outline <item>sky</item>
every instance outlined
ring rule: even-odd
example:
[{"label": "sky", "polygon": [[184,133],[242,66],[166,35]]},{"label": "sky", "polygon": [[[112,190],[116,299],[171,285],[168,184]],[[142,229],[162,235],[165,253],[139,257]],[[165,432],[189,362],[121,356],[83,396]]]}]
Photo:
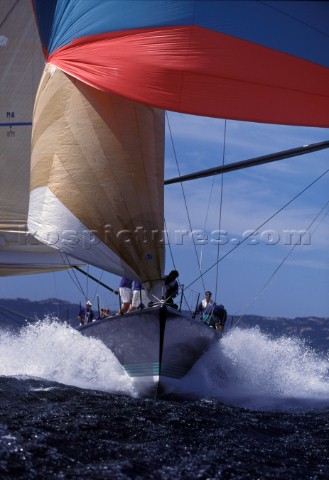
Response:
[{"label": "sky", "polygon": [[[250,314],[274,317],[278,316],[290,318],[301,316],[329,317],[329,205],[329,174],[325,175],[303,193],[298,195],[329,168],[329,150],[319,152],[203,179],[165,186],[165,218],[170,244],[166,256],[166,273],[175,267],[180,273],[179,279],[185,290],[185,297],[190,309],[194,309],[199,294],[202,300],[205,290],[211,290],[216,301],[225,305],[229,315],[241,315]],[[272,125],[204,118],[167,112],[165,179],[178,176],[177,162],[181,175],[227,163],[233,162],[322,141],[329,140],[329,129]],[[96,304],[98,298],[102,306],[109,306],[113,312],[118,308],[118,297],[79,274],[65,271],[47,274],[0,278],[0,298],[27,298],[31,300],[57,298],[77,303],[90,299]],[[90,267],[89,272],[114,289],[118,287],[119,277]],[[298,197],[275,216],[270,218],[295,197]],[[302,239],[295,233],[307,231]],[[184,299],[182,308],[188,308]],[[200,272],[207,272],[200,279]],[[294,245],[299,237],[299,245]]]}]

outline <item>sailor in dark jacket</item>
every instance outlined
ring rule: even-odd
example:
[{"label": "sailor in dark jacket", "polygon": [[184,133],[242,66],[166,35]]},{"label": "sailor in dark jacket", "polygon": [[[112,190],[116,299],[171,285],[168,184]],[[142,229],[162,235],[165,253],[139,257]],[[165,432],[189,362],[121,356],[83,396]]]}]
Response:
[{"label": "sailor in dark jacket", "polygon": [[166,304],[167,302],[170,306],[174,306],[173,298],[177,296],[179,288],[177,280],[179,274],[177,270],[172,270],[165,278],[164,282],[166,291],[165,296]]}]

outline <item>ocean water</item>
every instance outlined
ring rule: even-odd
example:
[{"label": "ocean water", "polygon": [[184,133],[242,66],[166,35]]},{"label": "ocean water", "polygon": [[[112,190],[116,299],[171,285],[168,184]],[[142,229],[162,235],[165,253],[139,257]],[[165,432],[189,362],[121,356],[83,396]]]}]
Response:
[{"label": "ocean water", "polygon": [[315,350],[297,338],[271,338],[256,328],[248,330],[235,329],[227,333],[218,346],[206,354],[189,373],[177,394],[159,401],[138,398],[132,381],[125,374],[113,354],[98,341],[84,337],[67,325],[50,318],[15,330],[0,330],[0,475],[1,479],[192,479],[329,479],[329,353]]}]

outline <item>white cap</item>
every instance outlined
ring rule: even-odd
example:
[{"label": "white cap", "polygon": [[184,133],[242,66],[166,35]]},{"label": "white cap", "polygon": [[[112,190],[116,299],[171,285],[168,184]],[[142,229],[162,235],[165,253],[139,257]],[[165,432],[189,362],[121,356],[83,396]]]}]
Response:
[{"label": "white cap", "polygon": [[86,305],[88,305],[92,306],[92,303],[88,300],[86,303]]}]

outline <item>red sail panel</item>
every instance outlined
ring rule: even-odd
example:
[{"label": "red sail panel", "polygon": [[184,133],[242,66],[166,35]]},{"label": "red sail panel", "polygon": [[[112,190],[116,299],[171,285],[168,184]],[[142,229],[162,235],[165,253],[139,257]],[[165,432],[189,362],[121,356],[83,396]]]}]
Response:
[{"label": "red sail panel", "polygon": [[81,38],[58,50],[49,57],[48,61],[78,79],[101,90],[115,93],[143,103],[178,112],[223,118],[270,123],[329,127],[329,70],[322,66],[248,41],[202,28],[187,26],[115,32]]}]

